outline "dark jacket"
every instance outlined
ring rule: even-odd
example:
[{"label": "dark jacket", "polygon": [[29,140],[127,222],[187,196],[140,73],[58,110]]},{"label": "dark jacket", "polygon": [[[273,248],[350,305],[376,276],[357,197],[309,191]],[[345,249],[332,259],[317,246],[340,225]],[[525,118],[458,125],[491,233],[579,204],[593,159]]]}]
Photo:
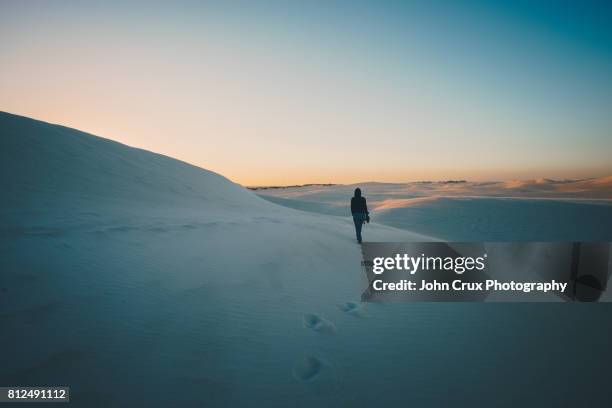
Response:
[{"label": "dark jacket", "polygon": [[365,197],[357,196],[351,198],[351,212],[352,214],[359,213],[363,213],[367,215],[369,215],[369,214]]}]

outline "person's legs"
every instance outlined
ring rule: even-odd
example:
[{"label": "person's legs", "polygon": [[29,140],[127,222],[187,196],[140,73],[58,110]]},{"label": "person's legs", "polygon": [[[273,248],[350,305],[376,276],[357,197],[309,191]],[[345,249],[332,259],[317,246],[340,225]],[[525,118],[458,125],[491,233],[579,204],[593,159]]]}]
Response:
[{"label": "person's legs", "polygon": [[362,213],[354,213],[353,216],[356,232],[356,237],[358,242],[361,243],[362,241],[362,237],[361,232],[364,218]]}]

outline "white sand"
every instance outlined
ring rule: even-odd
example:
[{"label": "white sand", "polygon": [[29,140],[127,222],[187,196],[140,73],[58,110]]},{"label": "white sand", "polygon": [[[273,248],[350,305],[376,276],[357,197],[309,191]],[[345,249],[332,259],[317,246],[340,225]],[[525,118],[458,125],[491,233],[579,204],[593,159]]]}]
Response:
[{"label": "white sand", "polygon": [[260,196],[272,202],[309,212],[337,215],[350,215],[346,204],[355,187],[359,186],[367,198],[372,220],[387,225],[447,240],[460,241],[612,241],[612,176],[594,179],[574,181],[535,180],[515,182],[415,183],[364,183],[353,185],[313,186],[297,188],[256,190]]},{"label": "white sand", "polygon": [[[568,373],[581,373],[570,381],[576,389],[602,389],[607,376],[582,375],[587,360],[589,373],[606,369],[609,358],[609,309],[553,309],[517,305],[514,309],[473,304],[363,304],[358,301],[364,286],[359,248],[354,241],[352,222],[345,206],[354,186],[289,191],[279,199],[305,212],[273,204],[213,173],[161,156],[72,130],[0,112],[0,328],[0,385],[71,385],[72,406],[212,406],[326,407],[347,406],[450,406],[460,401],[466,405],[511,406],[515,401],[513,390],[539,386],[529,401],[539,406],[577,404],[558,390],[567,386]],[[371,241],[402,241],[430,239],[404,230],[370,223],[364,228],[364,238]],[[377,185],[386,192],[384,200],[409,198],[411,186]],[[373,185],[362,186],[378,218]],[[446,193],[463,187],[443,186]]]},{"label": "white sand", "polygon": [[[3,201],[1,205],[0,322],[2,326],[2,349],[15,351],[1,360],[0,384],[71,384],[75,400],[86,404],[138,400],[168,406],[175,400],[187,403],[204,400],[248,404],[254,394],[266,390],[275,393],[272,401],[316,402],[318,396],[301,381],[320,379],[321,392],[330,392],[338,375],[360,350],[341,351],[346,343],[346,326],[359,324],[354,306],[364,288],[360,249],[355,240],[352,220],[346,217],[319,216],[275,205],[218,175],[169,158],[65,128],[7,114],[0,114]],[[426,240],[431,239],[398,229],[372,224],[363,229],[367,240]],[[305,357],[309,363],[305,369],[298,368]]]}]

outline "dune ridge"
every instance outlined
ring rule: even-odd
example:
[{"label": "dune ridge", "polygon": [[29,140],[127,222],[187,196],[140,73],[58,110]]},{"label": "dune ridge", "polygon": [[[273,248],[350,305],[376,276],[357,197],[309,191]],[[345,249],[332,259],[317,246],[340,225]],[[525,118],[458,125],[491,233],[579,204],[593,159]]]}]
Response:
[{"label": "dune ridge", "polygon": [[[218,406],[249,406],[256,397],[274,406],[314,407],[320,399],[316,391],[343,387],[334,368],[337,361],[347,363],[350,370],[368,337],[368,325],[354,326],[355,317],[338,307],[359,301],[363,288],[360,247],[356,243],[352,221],[348,217],[314,214],[274,204],[217,174],[167,157],[130,147],[82,132],[6,113],[0,113],[0,188],[3,192],[0,208],[0,324],[3,328],[0,347],[13,352],[4,355],[0,375],[1,384],[71,384],[71,405],[93,406],[103,401],[105,406],[193,406],[205,403]],[[369,224],[366,240],[421,241],[433,238],[378,224]],[[328,394],[330,404],[340,405],[343,392]],[[384,319],[405,319],[395,314]],[[351,339],[356,330],[362,340]],[[383,337],[397,335],[393,329]]]}]

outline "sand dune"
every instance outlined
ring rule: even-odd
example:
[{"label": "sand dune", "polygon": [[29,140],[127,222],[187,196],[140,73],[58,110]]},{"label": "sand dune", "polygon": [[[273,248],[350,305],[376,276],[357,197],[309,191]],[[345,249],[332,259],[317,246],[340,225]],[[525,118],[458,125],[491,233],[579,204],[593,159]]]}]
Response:
[{"label": "sand dune", "polygon": [[[512,309],[450,304],[366,304],[358,302],[364,286],[359,247],[355,244],[346,202],[355,186],[293,188],[266,200],[216,174],[178,161],[70,129],[0,112],[0,187],[4,194],[0,204],[0,346],[4,351],[0,373],[0,383],[18,385],[71,385],[72,406],[252,406],[256,404],[277,407],[401,405],[429,406],[454,405],[458,395],[467,406],[501,399],[511,377],[515,387],[530,387],[546,374],[551,392],[537,392],[533,404],[563,406],[567,398],[555,391],[567,385],[567,373],[580,372],[584,359],[600,355],[602,371],[609,359],[608,313],[603,307],[586,314],[582,308],[557,309],[517,305]],[[459,234],[476,219],[494,219],[478,201],[464,198],[466,191],[500,190],[493,184],[362,184],[375,212],[372,218],[398,225],[400,229],[373,223],[364,227],[366,241],[424,241],[432,238],[407,231],[420,224],[402,225],[408,210],[421,211],[421,220],[439,220],[440,232]],[[569,360],[565,349],[556,349],[559,364],[551,371],[550,346],[578,342],[582,336],[592,340],[588,351],[575,350]],[[501,215],[533,232],[533,224],[516,219],[517,212],[506,211]],[[582,376],[572,379],[578,389],[589,389]],[[432,389],[442,377],[454,379],[440,384],[445,393]],[[480,384],[483,377],[489,380],[476,392],[464,392]],[[455,196],[449,205],[440,195]]]},{"label": "sand dune", "polygon": [[257,191],[260,196],[276,203],[305,211],[333,214],[348,214],[348,203],[355,187],[359,186],[367,197],[372,219],[383,224],[454,241],[571,241],[575,240],[604,241],[612,240],[612,176],[585,180],[552,180],[546,179],[500,182],[434,182],[394,183],[363,183],[352,185],[337,185],[312,188],[308,187]]},{"label": "sand dune", "polygon": [[[12,352],[1,359],[0,384],[71,384],[74,406],[138,406],[184,406],[204,403],[211,406],[249,406],[256,396],[273,406],[313,406],[320,400],[319,391],[339,403],[342,394],[330,391],[338,386],[338,370],[351,372],[363,342],[335,354],[336,348],[350,341],[351,326],[366,338],[367,326],[357,329],[351,320],[356,318],[339,307],[359,300],[363,287],[360,247],[355,242],[352,221],[345,217],[321,216],[276,205],[216,174],[167,157],[136,149],[71,129],[0,112],[0,185],[4,193],[0,205],[0,323],[2,327],[1,348]],[[427,240],[431,238],[374,223],[366,228],[368,240]]]},{"label": "sand dune", "polygon": [[548,179],[480,182],[421,182],[399,183],[361,183],[349,185],[340,185],[309,187],[298,187],[274,190],[258,190],[257,193],[265,197],[279,197],[314,202],[336,203],[340,204],[345,203],[346,197],[351,195],[354,188],[359,187],[369,192],[371,202],[378,203],[388,199],[408,199],[420,197],[503,197],[526,198],[548,198],[593,200],[597,199],[612,200],[612,176],[582,180],[552,180]]},{"label": "sand dune", "polygon": [[518,180],[503,183],[503,187],[510,190],[521,190],[526,193],[532,194],[545,193],[549,196],[555,194],[560,197],[578,197],[597,198],[612,199],[612,175],[606,177],[594,178],[582,180],[552,180],[548,179],[526,180]]}]

